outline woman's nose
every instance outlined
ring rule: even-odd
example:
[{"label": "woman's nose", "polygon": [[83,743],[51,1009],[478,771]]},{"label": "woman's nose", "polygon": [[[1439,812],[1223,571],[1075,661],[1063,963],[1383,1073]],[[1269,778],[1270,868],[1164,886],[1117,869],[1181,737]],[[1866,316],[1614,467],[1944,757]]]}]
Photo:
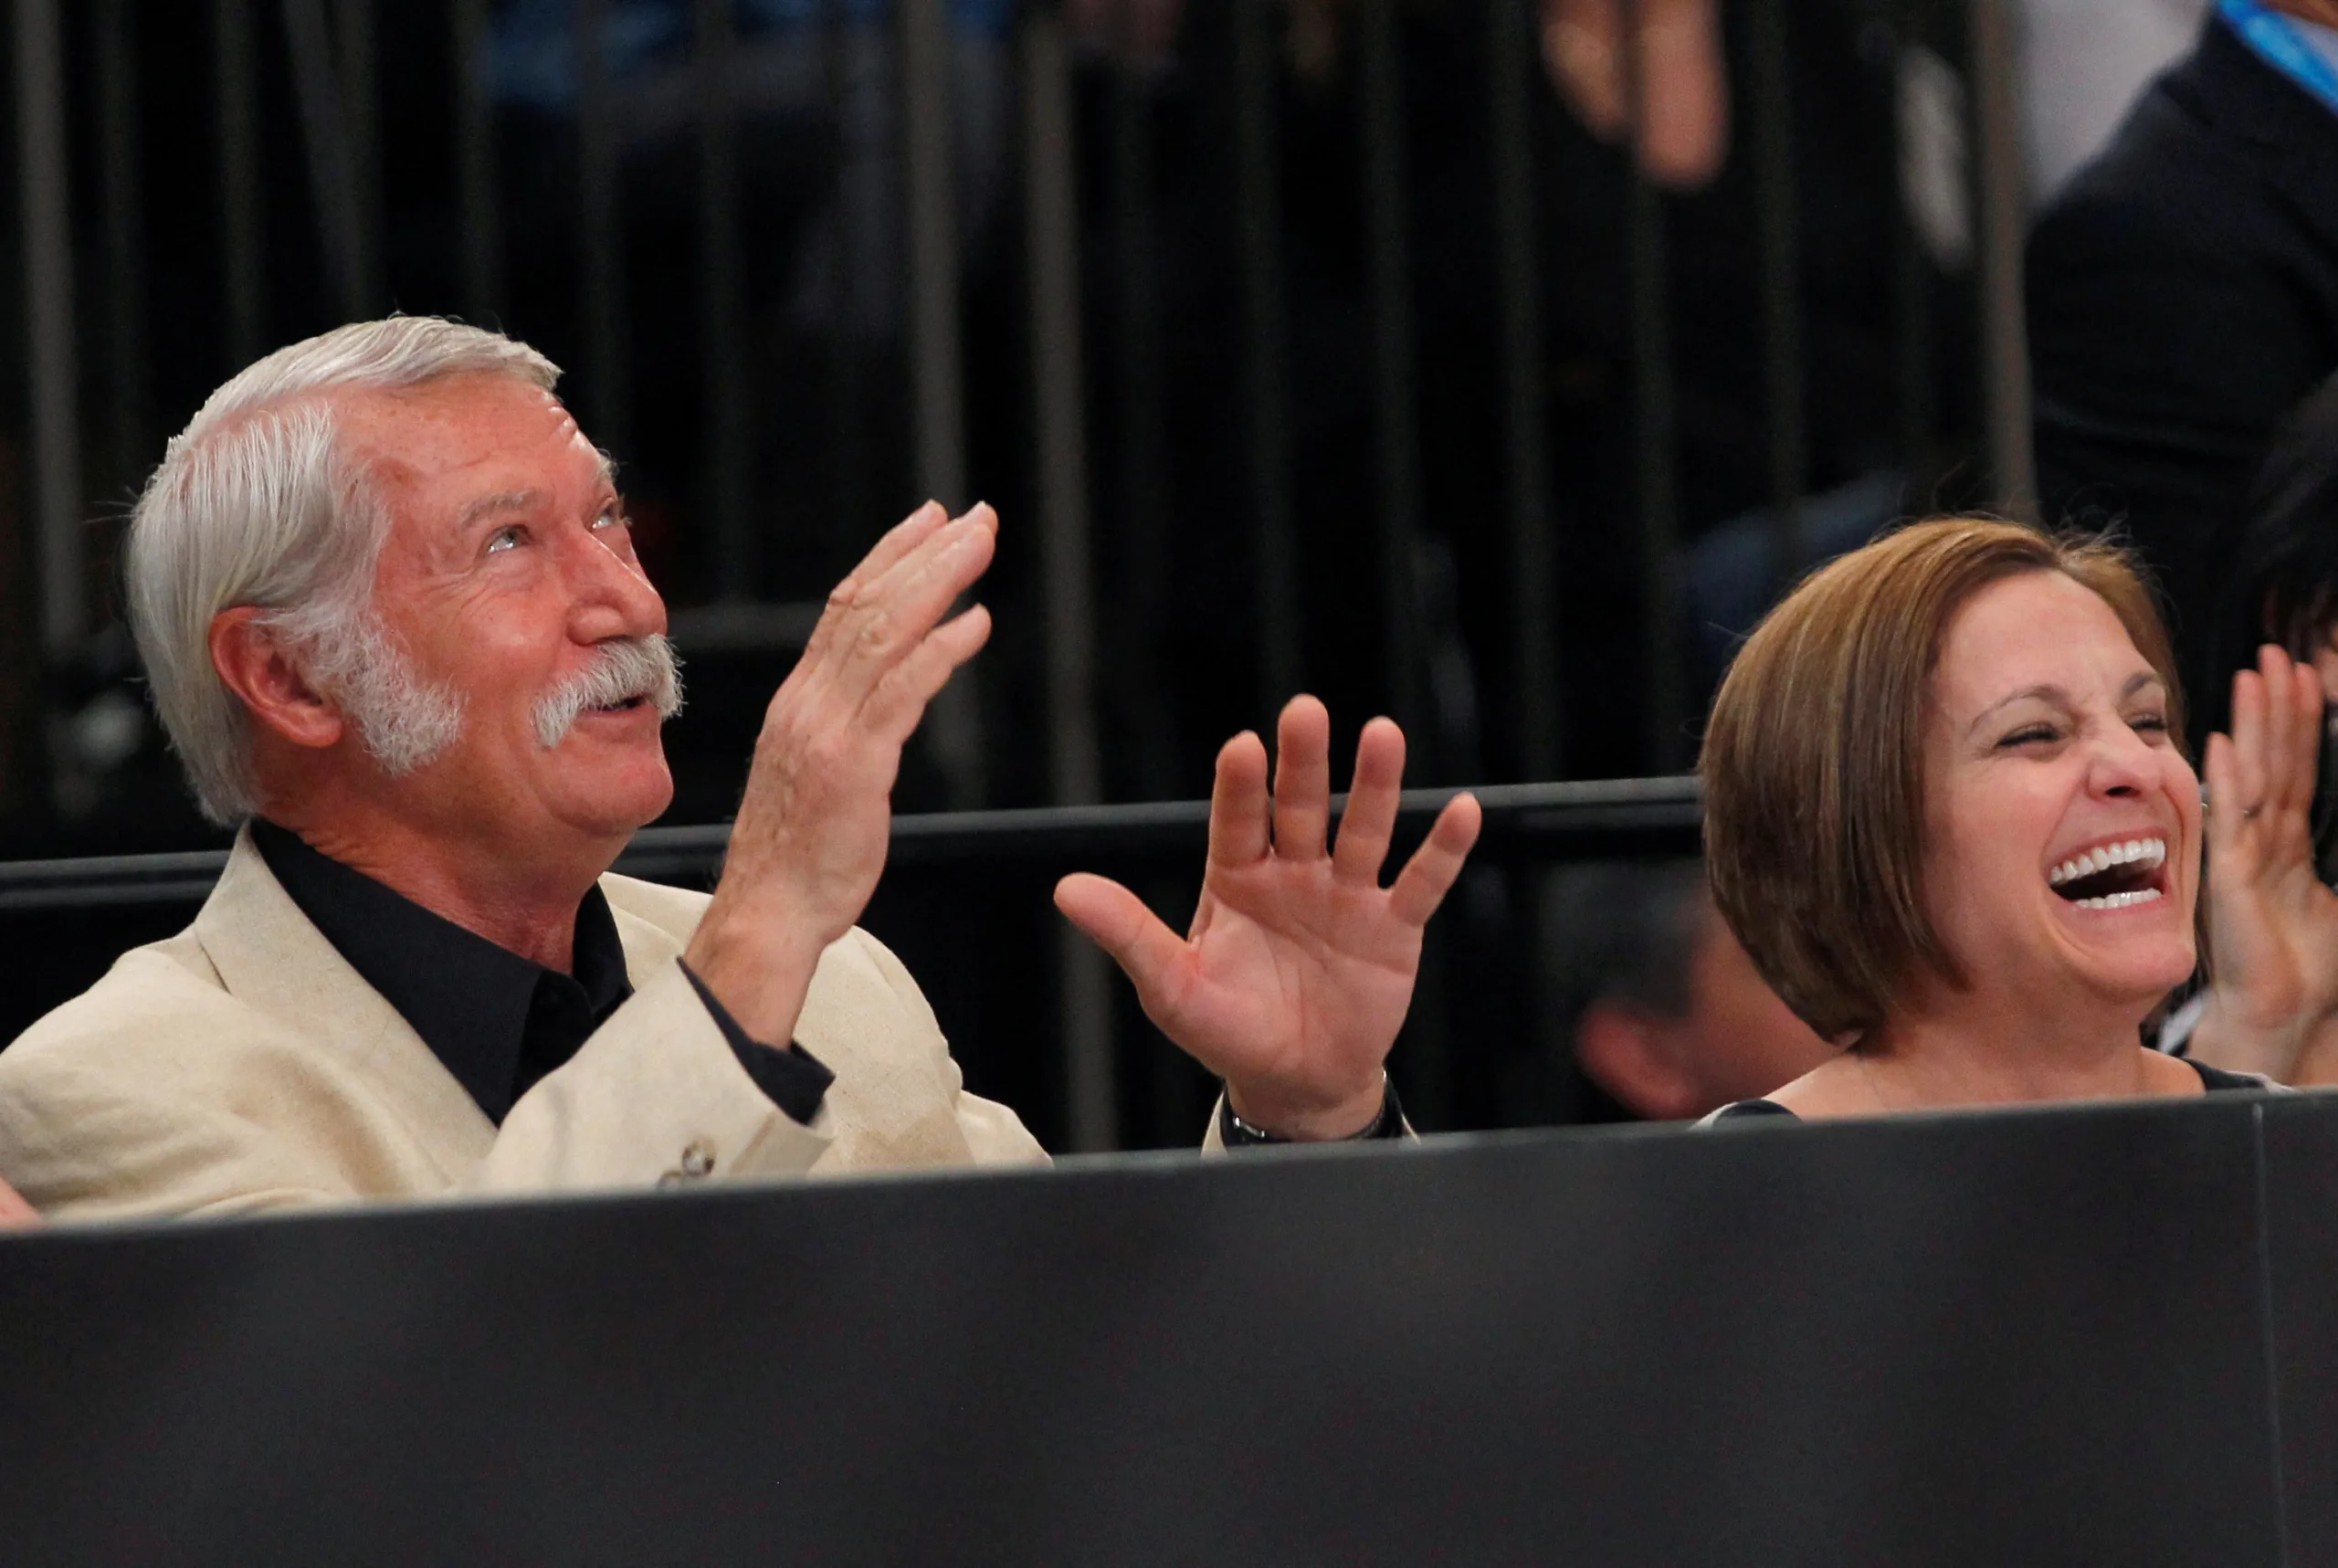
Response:
[{"label": "woman's nose", "polygon": [[2121,721],[2106,729],[2091,749],[2090,759],[2090,788],[2099,795],[2122,797],[2141,793],[2149,782],[2153,755],[2151,747],[2129,726]]}]

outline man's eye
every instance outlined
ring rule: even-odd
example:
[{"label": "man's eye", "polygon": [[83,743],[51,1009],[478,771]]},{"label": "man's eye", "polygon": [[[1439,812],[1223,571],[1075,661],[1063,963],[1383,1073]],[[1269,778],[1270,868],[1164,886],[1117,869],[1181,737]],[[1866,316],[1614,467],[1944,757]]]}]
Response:
[{"label": "man's eye", "polygon": [[522,538],[522,531],[514,525],[497,531],[490,539],[486,546],[486,552],[490,553],[501,552],[516,547]]},{"label": "man's eye", "polygon": [[613,506],[602,512],[594,524],[595,529],[611,528],[630,529],[630,520],[620,508]]}]

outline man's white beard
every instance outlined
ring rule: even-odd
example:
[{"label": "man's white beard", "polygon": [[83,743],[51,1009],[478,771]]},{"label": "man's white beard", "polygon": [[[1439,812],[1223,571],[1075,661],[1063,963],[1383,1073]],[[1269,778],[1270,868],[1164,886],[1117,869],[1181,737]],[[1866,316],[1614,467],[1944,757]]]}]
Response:
[{"label": "man's white beard", "polygon": [[559,745],[582,713],[638,698],[649,703],[663,721],[679,713],[683,700],[678,661],[666,637],[655,634],[643,638],[613,638],[595,646],[592,664],[562,682],[539,701],[533,716],[537,740],[546,750]]},{"label": "man's white beard", "polygon": [[403,652],[368,616],[351,633],[351,645],[339,650],[336,691],[346,716],[354,724],[365,750],[390,777],[404,777],[439,759],[462,733],[465,704],[461,694],[448,685],[425,681]]}]

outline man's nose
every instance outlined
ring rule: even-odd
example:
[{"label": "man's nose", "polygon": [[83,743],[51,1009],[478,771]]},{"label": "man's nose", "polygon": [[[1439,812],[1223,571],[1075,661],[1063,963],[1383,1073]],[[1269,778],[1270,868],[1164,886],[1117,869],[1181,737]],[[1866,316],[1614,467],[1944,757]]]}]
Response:
[{"label": "man's nose", "polygon": [[563,554],[563,574],[569,585],[574,634],[581,642],[598,642],[616,636],[645,637],[665,631],[668,619],[662,599],[637,563],[621,556],[589,529],[574,534]]}]

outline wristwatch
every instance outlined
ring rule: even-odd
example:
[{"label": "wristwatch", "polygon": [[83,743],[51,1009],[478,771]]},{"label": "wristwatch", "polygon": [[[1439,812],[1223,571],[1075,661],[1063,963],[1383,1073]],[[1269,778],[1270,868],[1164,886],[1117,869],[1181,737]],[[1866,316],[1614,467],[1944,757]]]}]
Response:
[{"label": "wristwatch", "polygon": [[[1287,1144],[1297,1142],[1246,1122],[1233,1111],[1230,1094],[1221,1087],[1218,1129],[1221,1142],[1227,1149]],[[1402,1139],[1406,1133],[1401,1105],[1395,1088],[1384,1069],[1384,1097],[1379,1112],[1367,1127],[1338,1142],[1354,1142]]]}]

